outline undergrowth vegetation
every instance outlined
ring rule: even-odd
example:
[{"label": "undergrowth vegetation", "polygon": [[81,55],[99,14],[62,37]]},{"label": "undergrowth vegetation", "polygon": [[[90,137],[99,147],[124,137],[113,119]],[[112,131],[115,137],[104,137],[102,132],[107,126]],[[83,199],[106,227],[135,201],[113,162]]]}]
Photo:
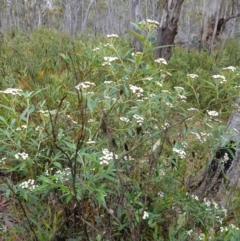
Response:
[{"label": "undergrowth vegetation", "polygon": [[162,59],[154,58],[152,45],[150,40],[152,25],[138,26],[141,31],[144,26],[144,37],[131,33],[142,42],[142,52],[135,52],[126,40],[113,35],[99,39],[85,41],[45,30],[34,31],[28,40],[23,34],[13,39],[1,39],[0,62],[1,89],[0,96],[0,153],[1,189],[5,196],[0,203],[9,206],[7,213],[1,209],[0,235],[6,240],[105,240],[236,240],[240,239],[239,222],[235,211],[229,207],[223,207],[215,202],[195,196],[188,192],[187,183],[190,176],[198,172],[201,167],[208,165],[216,148],[224,144],[223,135],[227,120],[234,108],[232,104],[239,94],[240,82],[238,60],[239,56],[234,53],[240,49],[236,44],[227,45],[217,61],[206,53],[194,50],[188,51],[176,47],[169,63]]}]

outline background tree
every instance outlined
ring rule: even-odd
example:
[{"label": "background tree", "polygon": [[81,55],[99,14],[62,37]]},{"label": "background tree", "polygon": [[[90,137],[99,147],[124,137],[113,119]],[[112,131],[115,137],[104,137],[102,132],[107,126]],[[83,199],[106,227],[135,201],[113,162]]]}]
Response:
[{"label": "background tree", "polygon": [[[215,45],[225,39],[232,35],[234,26],[236,25],[236,18],[240,16],[239,11],[239,5],[236,0],[230,2],[226,0],[215,0],[211,1],[203,0],[203,12],[202,25],[201,44],[201,48],[207,48],[209,51],[211,53]],[[225,41],[221,42],[225,44]]]},{"label": "background tree", "polygon": [[[178,26],[178,22],[181,10],[181,7],[184,0],[166,0],[161,20],[158,30],[157,42],[157,46],[173,45],[175,37],[177,34]],[[170,57],[171,53],[171,47],[167,47],[165,48],[158,48],[156,52],[157,56],[165,58],[167,61]]]}]

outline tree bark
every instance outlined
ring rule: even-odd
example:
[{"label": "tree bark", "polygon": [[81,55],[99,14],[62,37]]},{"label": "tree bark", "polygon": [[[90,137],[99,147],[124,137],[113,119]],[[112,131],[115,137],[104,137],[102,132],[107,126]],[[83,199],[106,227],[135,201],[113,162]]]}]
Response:
[{"label": "tree bark", "polygon": [[211,53],[218,37],[222,32],[223,30],[225,16],[226,0],[215,0],[207,1],[209,0],[204,0],[203,3],[203,16],[202,21],[201,42],[201,48],[208,48],[209,52]]},{"label": "tree bark", "polygon": [[[166,0],[161,20],[158,30],[157,43],[157,47],[162,46],[168,45],[172,45],[174,42],[175,37],[177,34],[179,15],[180,17],[181,7],[184,0]],[[160,48],[156,50],[156,55],[159,57],[165,58],[167,60],[170,58],[171,54],[171,47],[166,47],[164,48]]]},{"label": "tree bark", "polygon": [[[189,192],[190,191],[198,196],[201,200],[205,198],[214,200],[220,203],[223,207],[227,207],[228,203],[233,201],[234,194],[237,190],[239,193],[240,183],[240,141],[239,143],[240,135],[240,108],[237,106],[240,102],[240,98],[239,96],[235,102],[235,105],[237,108],[231,115],[228,121],[227,126],[226,132],[224,138],[227,143],[234,143],[234,148],[231,152],[232,156],[228,153],[231,160],[232,161],[228,163],[228,167],[225,171],[225,166],[220,168],[219,164],[215,164],[218,163],[213,161],[221,161],[226,152],[224,150],[222,153],[218,153],[223,155],[218,156],[218,160],[214,159],[212,161],[206,168],[201,169],[195,177],[191,177],[188,181]],[[222,148],[219,148],[218,151],[223,150]]]}]

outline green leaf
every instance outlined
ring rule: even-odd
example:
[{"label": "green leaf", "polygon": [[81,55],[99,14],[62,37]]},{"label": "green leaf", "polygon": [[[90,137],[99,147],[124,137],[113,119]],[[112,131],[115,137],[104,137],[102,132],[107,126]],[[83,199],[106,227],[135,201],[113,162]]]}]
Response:
[{"label": "green leaf", "polygon": [[126,32],[130,34],[140,41],[142,43],[146,42],[145,41],[145,38],[139,34],[131,30],[127,30]]},{"label": "green leaf", "polygon": [[137,30],[141,31],[141,29],[139,24],[134,22],[130,22],[132,26],[133,25]]},{"label": "green leaf", "polygon": [[62,167],[61,163],[57,162],[53,162],[53,166],[54,165],[60,169],[61,171]]},{"label": "green leaf", "polygon": [[177,221],[177,227],[176,230],[177,228],[176,232],[182,227],[185,221],[186,217],[186,212],[184,212],[184,213],[180,215]]}]

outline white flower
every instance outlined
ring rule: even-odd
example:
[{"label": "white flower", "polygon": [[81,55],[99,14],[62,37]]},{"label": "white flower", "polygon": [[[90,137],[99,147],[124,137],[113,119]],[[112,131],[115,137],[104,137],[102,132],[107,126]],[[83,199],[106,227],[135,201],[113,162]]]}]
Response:
[{"label": "white flower", "polygon": [[35,190],[34,189],[38,187],[39,186],[35,184],[35,180],[31,179],[27,180],[29,181],[25,181],[19,184],[19,187],[23,189],[29,189],[31,191]]},{"label": "white flower", "polygon": [[184,88],[179,86],[175,86],[174,89],[179,92],[185,91],[184,90]]},{"label": "white flower", "polygon": [[108,62],[112,62],[119,59],[118,57],[104,57],[104,60]]},{"label": "white flower", "polygon": [[161,196],[159,197],[164,198],[164,193],[162,192],[158,192],[158,196]]},{"label": "white flower", "polygon": [[107,64],[107,66],[111,65],[111,61],[112,62],[119,59],[118,57],[104,57],[105,62],[103,62],[102,66],[106,66]]},{"label": "white flower", "polygon": [[100,50],[100,49],[101,48],[97,47],[93,49],[93,52],[96,52]]},{"label": "white flower", "polygon": [[130,121],[128,118],[124,117],[120,117],[119,119],[124,122],[129,123]]},{"label": "white flower", "polygon": [[101,158],[100,156],[100,165],[104,165],[104,164],[108,165],[110,161],[111,161],[118,158],[118,155],[117,155],[112,152],[110,152],[107,148],[103,148],[105,149],[102,149],[102,154],[103,154]]},{"label": "white flower", "polygon": [[113,83],[113,81],[104,81],[104,84],[109,84]]},{"label": "white flower", "polygon": [[20,153],[15,154],[15,158],[17,159],[22,158],[24,160],[26,160],[28,158],[28,154],[24,152]]},{"label": "white flower", "polygon": [[172,151],[176,153],[180,156],[180,158],[184,159],[186,156],[186,152],[185,151],[181,149],[173,148]]},{"label": "white flower", "polygon": [[91,82],[87,81],[83,82],[81,82],[76,86],[75,87],[77,90],[91,88],[89,87],[95,86],[95,84]]},{"label": "white flower", "polygon": [[213,205],[215,209],[219,209],[219,207],[217,203],[215,202],[213,202]]},{"label": "white flower", "polygon": [[17,95],[21,96],[23,91],[21,90],[23,89],[9,88],[5,89],[7,90],[1,91],[0,92],[0,93],[11,94],[15,96],[16,95]]},{"label": "white flower", "polygon": [[166,93],[171,94],[168,90],[161,90],[162,93]]},{"label": "white flower", "polygon": [[218,116],[218,112],[214,111],[207,110],[208,115],[211,116]]},{"label": "white flower", "polygon": [[95,144],[96,142],[90,139],[87,141],[87,144]]},{"label": "white flower", "polygon": [[168,102],[165,102],[165,104],[171,108],[173,108],[174,107],[172,103]]},{"label": "white flower", "polygon": [[147,77],[143,78],[143,80],[151,81],[153,78],[151,77]]},{"label": "white flower", "polygon": [[142,52],[138,52],[134,53],[134,52],[130,55],[135,56],[143,55],[143,53]]},{"label": "white flower", "polygon": [[187,77],[189,77],[193,79],[199,77],[197,74],[187,74]]},{"label": "white flower", "polygon": [[111,34],[106,36],[108,37],[106,38],[116,38],[120,37],[116,34]]},{"label": "white flower", "polygon": [[163,130],[165,130],[170,127],[170,124],[168,123],[164,123],[164,125],[162,125]]},{"label": "white flower", "polygon": [[147,23],[158,26],[159,24],[160,23],[154,20],[147,19]]},{"label": "white flower", "polygon": [[231,70],[233,73],[236,69],[236,68],[232,66],[228,66],[228,67],[223,68],[223,70]]},{"label": "white flower", "polygon": [[200,241],[201,240],[204,240],[205,238],[205,236],[202,232],[199,236]]},{"label": "white flower", "polygon": [[221,79],[225,81],[226,80],[225,76],[221,75],[212,75],[212,78],[217,79]]},{"label": "white flower", "polygon": [[159,58],[157,59],[153,62],[165,65],[167,65],[167,61],[163,58]]},{"label": "white flower", "polygon": [[197,201],[199,201],[199,199],[197,195],[192,194],[191,197]]},{"label": "white flower", "polygon": [[191,235],[193,231],[192,229],[188,231],[187,230],[187,235],[190,236],[191,236]]},{"label": "white flower", "polygon": [[211,202],[205,198],[204,199],[204,204],[208,207],[212,206],[211,205]]},{"label": "white flower", "polygon": [[144,118],[136,114],[135,115],[134,113],[133,118],[137,120],[135,121],[140,125],[143,123],[144,119]]},{"label": "white flower", "polygon": [[228,228],[226,227],[220,227],[220,232],[227,232],[228,230]]},{"label": "white flower", "polygon": [[198,111],[198,109],[194,108],[190,108],[186,110],[190,111]]},{"label": "white flower", "polygon": [[107,47],[112,47],[114,46],[108,43],[102,46]]},{"label": "white flower", "polygon": [[147,219],[149,216],[148,212],[144,211],[143,214],[143,219]]},{"label": "white flower", "polygon": [[135,86],[130,84],[129,87],[132,92],[132,93],[136,94],[138,98],[142,97],[143,94],[142,93],[144,92],[142,88],[140,87]]}]

